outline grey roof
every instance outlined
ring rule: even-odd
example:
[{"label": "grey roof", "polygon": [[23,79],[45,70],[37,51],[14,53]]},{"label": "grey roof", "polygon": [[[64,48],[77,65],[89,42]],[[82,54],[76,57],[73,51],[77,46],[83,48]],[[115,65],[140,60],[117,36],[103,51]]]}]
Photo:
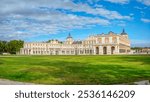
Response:
[{"label": "grey roof", "polygon": [[126,34],[125,30],[124,28],[121,34],[122,35],[127,35],[127,32]]},{"label": "grey roof", "polygon": [[82,44],[82,41],[74,41],[73,44]]},{"label": "grey roof", "polygon": [[114,34],[114,32],[110,31],[109,30],[108,34],[112,34],[110,33]]},{"label": "grey roof", "polygon": [[71,34],[69,32],[67,39],[70,38],[72,38]]}]

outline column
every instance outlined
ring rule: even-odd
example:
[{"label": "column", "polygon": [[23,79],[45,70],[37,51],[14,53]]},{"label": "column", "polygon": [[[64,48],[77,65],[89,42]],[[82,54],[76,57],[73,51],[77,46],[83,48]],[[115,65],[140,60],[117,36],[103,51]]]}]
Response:
[{"label": "column", "polygon": [[77,53],[75,52],[76,50],[74,47],[74,55]]},{"label": "column", "polygon": [[27,53],[27,49],[23,50],[25,51],[25,56]]},{"label": "column", "polygon": [[59,54],[60,55],[62,55],[62,51],[60,47]]},{"label": "column", "polygon": [[109,37],[109,43],[112,43],[112,37]]},{"label": "column", "polygon": [[96,47],[94,45],[94,55],[96,55]]},{"label": "column", "polygon": [[119,44],[119,37],[117,37],[117,44]]},{"label": "column", "polygon": [[85,49],[83,47],[83,55],[85,55]]},{"label": "column", "polygon": [[27,49],[27,55],[29,55],[29,49]]},{"label": "column", "polygon": [[24,54],[24,49],[22,49],[22,54]]},{"label": "column", "polygon": [[105,42],[105,37],[102,37],[102,44],[106,43]]},{"label": "column", "polygon": [[72,55],[73,49],[71,47],[70,52],[71,56]]},{"label": "column", "polygon": [[24,52],[25,55],[25,49],[23,50]]},{"label": "column", "polygon": [[111,53],[111,46],[107,46],[107,54],[110,55]]},{"label": "column", "polygon": [[26,48],[25,52],[26,56],[28,54],[27,50]]},{"label": "column", "polygon": [[65,56],[67,53],[66,48],[65,50]]},{"label": "column", "polygon": [[90,55],[90,49],[88,47],[88,55]]},{"label": "column", "polygon": [[85,55],[87,55],[87,49],[85,47],[84,51],[85,49]]},{"label": "column", "polygon": [[127,49],[125,49],[125,54],[127,54]]},{"label": "column", "polygon": [[103,46],[99,46],[99,55],[103,55]]},{"label": "column", "polygon": [[33,55],[33,50],[32,48],[30,54]]},{"label": "column", "polygon": [[80,50],[81,52],[80,47],[78,51],[79,53],[78,54],[80,55]]},{"label": "column", "polygon": [[29,56],[29,49],[27,49],[27,52]]},{"label": "column", "polygon": [[56,49],[54,47],[53,54],[54,55],[56,55]]},{"label": "column", "polygon": [[20,52],[20,54],[23,54],[23,49],[21,49]]},{"label": "column", "polygon": [[96,38],[96,45],[98,42],[98,38]]},{"label": "column", "polygon": [[118,46],[115,46],[115,54],[119,54],[119,50]]}]

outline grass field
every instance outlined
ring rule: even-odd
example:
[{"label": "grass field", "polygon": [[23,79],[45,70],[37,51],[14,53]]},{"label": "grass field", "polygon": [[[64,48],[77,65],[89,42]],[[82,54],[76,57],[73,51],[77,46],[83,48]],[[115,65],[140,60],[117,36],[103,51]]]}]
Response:
[{"label": "grass field", "polygon": [[150,80],[150,55],[118,55],[114,56],[0,56],[0,78],[4,79],[8,79],[17,81],[26,82],[30,82],[40,84],[131,84],[135,81],[148,80]]}]

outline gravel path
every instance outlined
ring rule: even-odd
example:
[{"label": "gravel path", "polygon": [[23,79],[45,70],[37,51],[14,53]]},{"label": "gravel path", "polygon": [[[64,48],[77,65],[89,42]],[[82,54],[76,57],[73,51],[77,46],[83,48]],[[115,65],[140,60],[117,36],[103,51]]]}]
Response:
[{"label": "gravel path", "polygon": [[[6,79],[0,79],[0,85],[36,85],[33,83],[29,83],[23,82],[13,81]],[[142,80],[144,81],[134,82],[134,85],[150,85],[150,84],[149,80]],[[124,85],[125,85],[125,84],[124,83]]]},{"label": "gravel path", "polygon": [[0,85],[34,85],[34,83],[29,83],[21,82],[13,81],[5,79],[0,79]]}]

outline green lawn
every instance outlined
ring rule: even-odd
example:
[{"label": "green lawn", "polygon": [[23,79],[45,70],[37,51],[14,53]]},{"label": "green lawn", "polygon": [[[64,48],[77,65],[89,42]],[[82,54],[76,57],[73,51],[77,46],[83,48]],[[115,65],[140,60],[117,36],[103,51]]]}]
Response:
[{"label": "green lawn", "polygon": [[150,80],[150,55],[116,55],[114,56],[0,56],[0,78],[3,79],[7,79],[25,82],[29,82],[41,84],[131,84],[135,81],[148,80]]}]

